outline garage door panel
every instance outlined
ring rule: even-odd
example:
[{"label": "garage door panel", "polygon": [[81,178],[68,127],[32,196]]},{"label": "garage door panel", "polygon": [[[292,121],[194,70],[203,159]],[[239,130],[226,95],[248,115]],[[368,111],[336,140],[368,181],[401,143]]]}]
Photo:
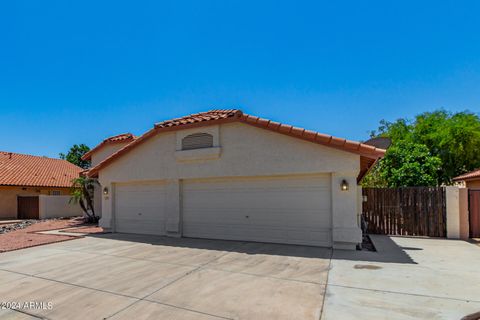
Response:
[{"label": "garage door panel", "polygon": [[[213,207],[211,202],[209,207],[202,208],[195,205],[191,206],[184,205],[184,221],[191,222],[201,223],[206,220],[211,221],[228,221],[232,224],[239,223],[245,223],[246,216],[249,216],[249,223],[253,223],[257,225],[276,226],[283,226],[287,224],[300,227],[310,227],[313,222],[316,225],[330,225],[330,210],[323,210],[319,207],[318,210],[301,208],[301,206],[296,207],[294,211],[301,212],[301,220],[292,209],[284,208],[271,208],[267,207],[251,208],[247,206],[224,206],[220,205]],[[287,206],[287,204],[278,204],[277,202],[276,206]]]},{"label": "garage door panel", "polygon": [[253,227],[249,226],[245,229],[245,225],[220,225],[199,224],[195,225],[184,225],[184,232],[185,236],[201,238],[206,238],[232,240],[282,243],[327,246],[330,244],[330,228],[320,228],[315,230],[301,229],[275,229],[268,227]]},{"label": "garage door panel", "polygon": [[164,224],[164,220],[151,220],[143,219],[141,222],[137,219],[124,219],[117,224],[117,232],[124,233],[145,234],[160,235],[164,234],[162,225]]},{"label": "garage door panel", "polygon": [[117,232],[144,234],[165,235],[165,185],[161,183],[146,183],[144,184],[127,184],[117,185],[115,191],[115,223]]},{"label": "garage door panel", "polygon": [[183,192],[183,232],[185,236],[237,240],[305,244],[329,246],[331,241],[331,203],[330,180],[328,175],[304,177],[297,176],[273,178],[233,178],[184,181]]}]

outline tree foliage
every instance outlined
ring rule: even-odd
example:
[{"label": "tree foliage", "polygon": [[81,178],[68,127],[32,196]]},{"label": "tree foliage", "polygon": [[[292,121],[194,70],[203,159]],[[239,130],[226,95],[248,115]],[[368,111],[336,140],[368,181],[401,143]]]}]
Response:
[{"label": "tree foliage", "polygon": [[78,203],[84,212],[85,214],[85,221],[87,222],[94,223],[98,222],[99,218],[95,213],[94,209],[93,200],[93,194],[95,185],[99,185],[96,179],[89,178],[84,176],[81,176],[72,180],[71,194],[70,203]]},{"label": "tree foliage", "polygon": [[[392,122],[382,120],[377,130],[371,133],[372,137],[380,136],[389,137],[392,141],[392,145],[386,155],[364,180],[364,185],[371,186],[411,186],[451,184],[453,177],[480,167],[480,119],[478,115],[467,111],[455,113],[451,113],[444,110],[439,110],[432,112],[427,112],[417,115],[413,121],[402,119]],[[432,168],[437,167],[436,174],[432,174]],[[414,178],[413,174],[420,175]],[[409,157],[408,153],[412,153]]]},{"label": "tree foliage", "polygon": [[89,168],[90,164],[90,161],[85,161],[81,159],[83,155],[90,151],[90,148],[84,144],[79,144],[81,145],[74,144],[70,149],[66,155],[64,153],[60,153],[59,156],[60,158],[72,163],[80,167],[85,169]]},{"label": "tree foliage", "polygon": [[437,185],[438,181],[438,174],[441,163],[440,157],[431,155],[428,149],[425,145],[405,141],[401,141],[390,148],[383,159],[380,164],[380,175],[383,181],[385,181],[387,187],[431,186]]}]

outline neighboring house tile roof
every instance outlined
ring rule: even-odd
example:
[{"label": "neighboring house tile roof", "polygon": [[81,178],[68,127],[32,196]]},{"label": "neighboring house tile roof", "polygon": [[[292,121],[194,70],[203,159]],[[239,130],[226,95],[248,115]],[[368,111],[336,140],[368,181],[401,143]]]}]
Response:
[{"label": "neighboring house tile roof", "polygon": [[133,134],[129,133],[124,133],[122,134],[116,135],[105,139],[99,144],[88,152],[86,153],[82,156],[82,160],[87,160],[91,159],[92,154],[97,151],[102,147],[108,144],[130,142],[136,139],[136,138]]},{"label": "neighboring house tile roof", "polygon": [[70,187],[72,179],[77,178],[83,169],[65,160],[29,155],[7,152],[0,152],[0,185],[7,186],[24,186],[47,187]]},{"label": "neighboring house tile roof", "polygon": [[454,178],[452,179],[455,181],[459,181],[475,179],[480,179],[480,169],[478,169],[461,175]]},{"label": "neighboring house tile roof", "polygon": [[98,171],[106,166],[117,158],[126,153],[156,134],[163,132],[172,131],[232,122],[241,122],[264,129],[287,135],[341,150],[358,154],[365,158],[378,159],[384,155],[385,150],[369,145],[354,141],[348,140],[293,126],[246,114],[240,110],[234,109],[226,110],[213,110],[190,115],[183,117],[156,123],[153,128],[127,145],[122,148],[105,159],[89,171],[88,175],[92,176],[98,173]]}]

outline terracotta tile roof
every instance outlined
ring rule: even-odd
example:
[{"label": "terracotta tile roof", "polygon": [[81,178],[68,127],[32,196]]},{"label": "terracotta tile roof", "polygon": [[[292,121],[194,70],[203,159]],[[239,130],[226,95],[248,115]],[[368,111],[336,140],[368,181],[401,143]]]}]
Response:
[{"label": "terracotta tile roof", "polygon": [[121,134],[110,137],[104,140],[104,142],[118,142],[122,141],[131,140],[135,139],[135,136],[133,134],[129,133],[123,133],[125,134]]},{"label": "terracotta tile roof", "polygon": [[478,169],[461,175],[454,178],[452,179],[455,181],[459,181],[475,179],[477,178],[480,179],[480,169]]},{"label": "terracotta tile roof", "polygon": [[130,142],[136,139],[136,138],[133,134],[129,133],[125,133],[117,135],[105,139],[99,144],[84,155],[82,156],[82,160],[87,160],[91,159],[92,154],[97,151],[102,147],[107,144]]},{"label": "terracotta tile roof", "polygon": [[202,122],[209,121],[225,119],[236,117],[242,112],[233,108],[228,110],[211,110],[211,111],[193,114],[179,118],[174,119],[161,122],[154,125],[155,128],[167,128],[176,126],[189,125]]},{"label": "terracotta tile roof", "polygon": [[135,147],[158,133],[169,131],[187,129],[197,127],[233,122],[241,122],[264,129],[276,132],[341,150],[358,154],[364,157],[374,159],[378,159],[384,155],[386,150],[362,143],[344,139],[297,127],[245,114],[241,110],[235,109],[229,109],[225,110],[215,110],[199,113],[161,122],[154,125],[154,128],[147,132],[105,159],[95,167],[89,170],[88,175],[93,176],[102,168],[106,166],[120,156],[128,152]]},{"label": "terracotta tile roof", "polygon": [[83,169],[65,160],[7,152],[0,152],[0,185],[30,186],[45,187],[71,187],[71,180],[77,177]]}]

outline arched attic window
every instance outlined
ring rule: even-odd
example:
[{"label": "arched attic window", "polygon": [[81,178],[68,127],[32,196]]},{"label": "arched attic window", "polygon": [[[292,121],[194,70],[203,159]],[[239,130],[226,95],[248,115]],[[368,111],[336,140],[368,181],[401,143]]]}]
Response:
[{"label": "arched attic window", "polygon": [[208,148],[213,147],[213,137],[211,134],[205,133],[194,133],[196,134],[191,134],[187,136],[182,139],[182,150],[190,150],[195,149]]}]

